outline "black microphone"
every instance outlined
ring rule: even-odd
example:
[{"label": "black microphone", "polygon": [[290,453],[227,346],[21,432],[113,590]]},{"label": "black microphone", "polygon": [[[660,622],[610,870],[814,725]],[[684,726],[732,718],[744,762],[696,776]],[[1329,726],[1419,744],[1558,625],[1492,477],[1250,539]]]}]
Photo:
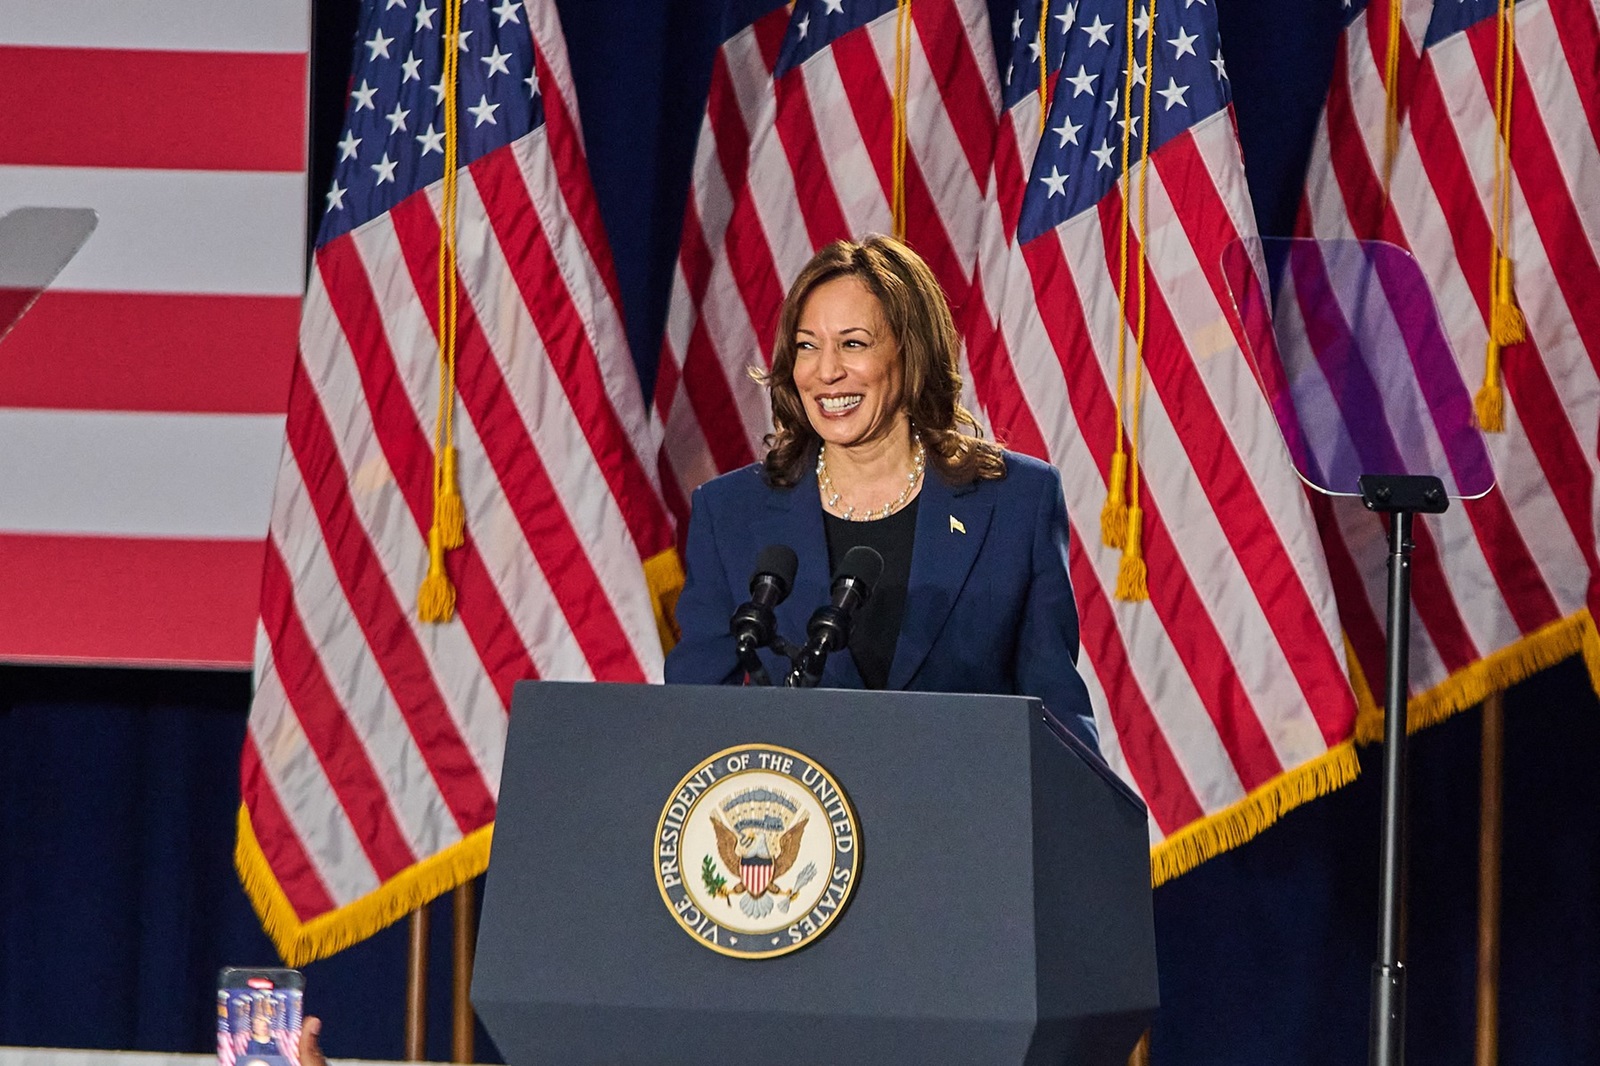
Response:
[{"label": "black microphone", "polygon": [[815,687],[819,682],[828,655],[848,645],[853,612],[868,600],[882,572],[884,564],[881,554],[869,547],[859,545],[847,551],[836,572],[832,583],[830,604],[817,608],[806,625],[808,640],[786,682],[789,687]]},{"label": "black microphone", "polygon": [[755,653],[756,649],[772,644],[776,635],[775,607],[789,595],[798,566],[796,553],[786,545],[776,544],[765,547],[758,556],[749,587],[750,599],[735,612],[730,621],[731,632],[735,635],[739,658],[747,673],[759,683],[770,686],[771,682]]}]

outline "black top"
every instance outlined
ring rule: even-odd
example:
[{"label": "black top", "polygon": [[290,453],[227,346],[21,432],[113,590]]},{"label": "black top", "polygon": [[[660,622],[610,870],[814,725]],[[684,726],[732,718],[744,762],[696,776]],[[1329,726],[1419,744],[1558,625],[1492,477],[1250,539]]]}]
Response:
[{"label": "black top", "polygon": [[883,571],[867,602],[853,615],[849,648],[866,688],[881,689],[885,688],[901,629],[909,581],[919,496],[889,517],[867,521],[851,521],[823,512],[831,572],[850,549],[861,544],[875,549],[885,561]]}]

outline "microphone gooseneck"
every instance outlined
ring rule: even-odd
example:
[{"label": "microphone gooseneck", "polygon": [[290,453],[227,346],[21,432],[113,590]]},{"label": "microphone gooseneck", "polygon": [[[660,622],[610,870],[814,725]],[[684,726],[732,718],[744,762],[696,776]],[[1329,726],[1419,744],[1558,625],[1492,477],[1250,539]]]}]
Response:
[{"label": "microphone gooseneck", "polygon": [[828,655],[848,645],[853,613],[868,600],[882,573],[884,563],[881,555],[870,547],[858,545],[847,551],[836,572],[832,583],[830,602],[814,610],[807,626],[807,641],[786,681],[788,687],[814,687],[819,683]]},{"label": "microphone gooseneck", "polygon": [[737,610],[730,620],[730,629],[736,640],[737,651],[741,664],[755,682],[770,685],[771,681],[755,652],[759,648],[771,645],[776,637],[776,620],[774,609],[789,595],[798,566],[796,553],[786,545],[776,544],[765,547],[758,556],[749,585],[750,599]]}]

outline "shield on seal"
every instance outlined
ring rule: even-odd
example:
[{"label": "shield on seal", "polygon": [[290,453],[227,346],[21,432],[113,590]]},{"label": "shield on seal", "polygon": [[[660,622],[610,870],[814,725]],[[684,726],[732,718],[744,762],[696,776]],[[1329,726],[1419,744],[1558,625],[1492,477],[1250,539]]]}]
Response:
[{"label": "shield on seal", "polygon": [[771,881],[773,864],[767,857],[748,856],[741,859],[741,878],[747,891],[752,898],[760,897],[766,890]]}]

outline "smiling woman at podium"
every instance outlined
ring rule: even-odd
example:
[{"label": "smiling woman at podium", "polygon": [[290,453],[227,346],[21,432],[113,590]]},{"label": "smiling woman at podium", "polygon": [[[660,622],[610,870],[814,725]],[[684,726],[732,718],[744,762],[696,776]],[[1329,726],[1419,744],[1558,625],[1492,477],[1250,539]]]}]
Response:
[{"label": "smiling woman at podium", "polygon": [[[796,569],[763,587],[793,586],[774,614],[778,639],[808,637],[809,682],[826,687],[1031,695],[1093,748],[1097,739],[1085,685],[1076,670],[1078,623],[1067,563],[1068,524],[1059,476],[1053,467],[985,441],[975,420],[960,404],[959,341],[947,302],[931,270],[909,247],[890,237],[829,244],[801,271],[782,306],[771,370],[759,376],[770,392],[774,428],[765,460],[716,478],[694,492],[686,555],[687,580],[676,607],[681,639],[666,661],[668,683],[733,684],[780,674],[795,680],[804,672],[768,646],[742,659],[731,618],[744,610],[755,564],[792,548]],[[846,647],[828,657],[813,607],[852,607],[864,583],[871,587],[837,633],[848,632]],[[882,558],[881,574],[843,576],[840,565],[862,557],[866,547]]]}]

